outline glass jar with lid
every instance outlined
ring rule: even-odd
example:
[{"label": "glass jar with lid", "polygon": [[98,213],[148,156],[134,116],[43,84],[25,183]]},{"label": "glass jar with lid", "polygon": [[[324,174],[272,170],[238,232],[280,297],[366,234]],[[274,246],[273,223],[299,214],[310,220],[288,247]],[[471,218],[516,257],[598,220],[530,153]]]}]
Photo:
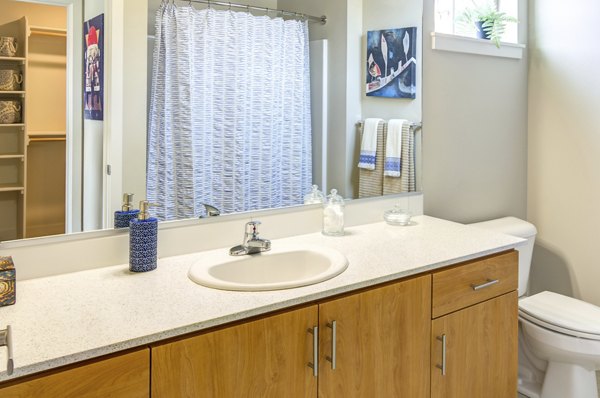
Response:
[{"label": "glass jar with lid", "polygon": [[338,194],[336,189],[332,189],[331,194],[327,196],[327,200],[323,210],[323,225],[322,234],[329,236],[344,236],[344,208],[345,206],[344,199]]}]

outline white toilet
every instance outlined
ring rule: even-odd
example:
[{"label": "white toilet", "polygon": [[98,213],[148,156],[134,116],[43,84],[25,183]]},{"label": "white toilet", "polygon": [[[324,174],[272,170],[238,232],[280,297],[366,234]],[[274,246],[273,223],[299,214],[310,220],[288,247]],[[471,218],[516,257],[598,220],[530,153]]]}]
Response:
[{"label": "white toilet", "polygon": [[530,296],[526,295],[534,243],[537,230],[531,223],[512,217],[508,217],[470,225],[527,239],[527,244],[518,248],[519,254],[519,392],[531,398],[598,398],[598,390],[596,378],[596,370],[600,370],[600,307],[573,298],[550,292],[544,292]]}]

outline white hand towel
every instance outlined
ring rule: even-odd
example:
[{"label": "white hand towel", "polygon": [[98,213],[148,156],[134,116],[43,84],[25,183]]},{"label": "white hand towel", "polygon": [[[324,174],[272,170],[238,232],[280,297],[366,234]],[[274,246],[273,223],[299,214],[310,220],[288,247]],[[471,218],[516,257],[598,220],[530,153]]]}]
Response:
[{"label": "white hand towel", "polygon": [[384,176],[395,177],[401,177],[402,136],[404,125],[409,123],[409,121],[401,119],[391,119],[388,123],[388,127],[385,151]]},{"label": "white hand towel", "polygon": [[365,120],[363,127],[363,133],[358,167],[369,170],[374,170],[376,163],[377,135],[379,123],[383,120],[378,118],[369,118]]}]

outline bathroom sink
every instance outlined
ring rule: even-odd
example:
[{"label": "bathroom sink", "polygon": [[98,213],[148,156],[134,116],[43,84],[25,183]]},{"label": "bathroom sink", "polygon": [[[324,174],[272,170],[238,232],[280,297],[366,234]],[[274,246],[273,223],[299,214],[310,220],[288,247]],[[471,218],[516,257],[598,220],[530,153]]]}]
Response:
[{"label": "bathroom sink", "polygon": [[191,280],[197,283],[208,287],[226,290],[247,291],[261,291],[285,289],[314,284],[330,279],[338,275],[348,267],[348,261],[344,255],[333,249],[317,246],[274,246],[270,251],[257,254],[235,257],[228,254],[226,250],[221,253],[215,253],[199,260],[190,267],[188,275]]}]

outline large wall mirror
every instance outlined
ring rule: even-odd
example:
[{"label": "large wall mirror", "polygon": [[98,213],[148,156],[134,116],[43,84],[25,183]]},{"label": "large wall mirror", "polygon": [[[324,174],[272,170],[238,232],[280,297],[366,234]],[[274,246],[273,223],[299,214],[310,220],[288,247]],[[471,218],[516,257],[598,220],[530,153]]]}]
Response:
[{"label": "large wall mirror", "polygon": [[[1,0],[0,36],[16,38],[16,51],[0,55],[0,241],[56,235],[113,228],[113,213],[121,209],[123,193],[134,193],[134,205],[145,197],[162,205],[157,211],[163,221],[205,216],[205,204],[220,208],[222,214],[300,205],[315,183],[326,193],[334,188],[348,199],[421,191],[422,15],[422,0],[391,1],[383,0],[237,0],[231,7],[228,2],[141,0]],[[406,169],[400,178],[378,176],[385,159],[385,137],[393,128],[382,122],[377,130],[377,172],[358,167],[366,118],[407,119],[401,136],[404,162],[410,159],[411,181]],[[387,98],[377,95],[378,86],[412,94],[415,98]],[[404,70],[415,64],[415,84],[412,88]],[[327,16],[325,25],[317,19]],[[368,37],[368,31],[382,31]],[[225,24],[221,33],[214,30]]]}]

